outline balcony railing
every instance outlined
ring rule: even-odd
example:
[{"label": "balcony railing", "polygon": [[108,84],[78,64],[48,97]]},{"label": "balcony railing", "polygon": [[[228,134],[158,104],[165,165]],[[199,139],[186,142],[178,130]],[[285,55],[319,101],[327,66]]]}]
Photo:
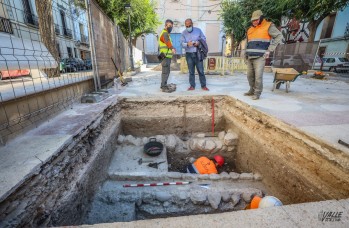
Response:
[{"label": "balcony railing", "polygon": [[60,35],[60,28],[58,24],[54,24],[55,32],[57,35]]},{"label": "balcony railing", "polygon": [[26,23],[32,26],[36,27],[40,26],[39,25],[38,17],[33,14],[29,12],[24,12],[24,19],[25,23]]},{"label": "balcony railing", "polygon": [[11,22],[10,20],[2,17],[0,17],[0,32],[4,32],[6,33],[13,34],[13,32]]},{"label": "balcony railing", "polygon": [[81,43],[88,44],[89,43],[88,38],[86,35],[82,35],[81,33]]},{"label": "balcony railing", "polygon": [[72,31],[71,29],[64,28],[64,36],[65,36],[72,39],[73,38]]}]

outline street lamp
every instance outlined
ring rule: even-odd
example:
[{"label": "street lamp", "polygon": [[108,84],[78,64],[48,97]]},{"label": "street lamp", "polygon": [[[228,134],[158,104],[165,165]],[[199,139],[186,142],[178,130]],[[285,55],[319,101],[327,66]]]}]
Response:
[{"label": "street lamp", "polygon": [[144,44],[145,36],[143,33],[141,36],[143,49],[142,50],[142,55],[143,63],[146,63],[145,51]]},{"label": "street lamp", "polygon": [[226,37],[224,34],[222,37],[222,56],[224,56],[224,48],[223,50],[224,45],[224,41],[226,38]]},{"label": "street lamp", "polygon": [[128,18],[129,34],[129,44],[130,54],[130,58],[131,70],[134,71],[133,55],[132,44],[131,27],[130,15],[131,11],[131,4],[127,3],[125,4],[124,5],[125,10],[128,14]]}]

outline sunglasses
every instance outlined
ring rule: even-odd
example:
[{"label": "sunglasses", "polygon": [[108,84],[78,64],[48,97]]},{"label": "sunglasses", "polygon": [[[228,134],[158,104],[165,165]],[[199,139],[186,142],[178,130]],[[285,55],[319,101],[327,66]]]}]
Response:
[{"label": "sunglasses", "polygon": [[191,25],[187,26],[184,27],[189,28],[193,26]]}]

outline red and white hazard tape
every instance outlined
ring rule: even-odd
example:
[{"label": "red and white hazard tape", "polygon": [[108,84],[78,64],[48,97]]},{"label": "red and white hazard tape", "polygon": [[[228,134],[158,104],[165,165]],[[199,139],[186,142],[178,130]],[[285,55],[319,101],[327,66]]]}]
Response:
[{"label": "red and white hazard tape", "polygon": [[177,185],[182,185],[189,184],[192,182],[165,182],[161,183],[157,183],[143,184],[126,184],[122,186],[124,187],[147,187],[160,186]]}]

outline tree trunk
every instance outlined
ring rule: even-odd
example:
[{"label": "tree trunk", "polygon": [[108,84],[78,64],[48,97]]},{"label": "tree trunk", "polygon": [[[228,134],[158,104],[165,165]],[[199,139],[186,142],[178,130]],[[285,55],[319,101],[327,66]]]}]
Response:
[{"label": "tree trunk", "polygon": [[316,23],[316,21],[310,21],[307,27],[308,27],[309,31],[309,35],[308,42],[310,43],[314,42],[315,37],[317,28]]},{"label": "tree trunk", "polygon": [[[59,64],[59,55],[56,46],[56,38],[53,20],[52,4],[52,0],[35,0],[36,9],[38,14],[39,28],[39,29],[41,40],[51,54],[57,62]],[[56,77],[60,76],[60,74],[59,65],[58,66],[57,68],[50,68],[44,69],[44,71],[47,75],[49,77]]]}]

